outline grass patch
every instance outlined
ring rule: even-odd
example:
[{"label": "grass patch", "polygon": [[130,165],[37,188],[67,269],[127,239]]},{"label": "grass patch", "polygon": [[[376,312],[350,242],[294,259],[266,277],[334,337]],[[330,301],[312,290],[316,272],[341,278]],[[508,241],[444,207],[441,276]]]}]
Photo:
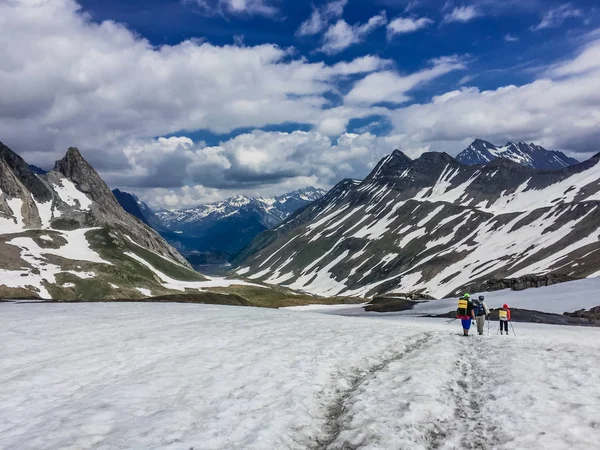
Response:
[{"label": "grass patch", "polygon": [[39,295],[35,292],[24,287],[23,288],[19,287],[18,288],[8,287],[4,285],[0,285],[0,299],[40,299]]},{"label": "grass patch", "polygon": [[[171,262],[152,252],[136,245],[124,238],[122,239],[114,232],[107,228],[89,231],[86,235],[92,249],[99,253],[102,258],[120,266],[125,260],[132,261],[130,258],[125,258],[123,252],[131,252],[142,258],[155,268],[171,278],[181,281],[206,281],[207,279],[199,273],[173,262]],[[149,269],[138,262],[134,261],[136,267],[142,267],[146,277],[151,274],[150,278],[154,278],[154,273]]]},{"label": "grass patch", "polygon": [[340,304],[358,304],[364,302],[363,299],[348,297],[318,297],[300,293],[284,288],[277,286],[266,286],[262,287],[252,286],[232,286],[220,288],[210,288],[210,292],[228,293],[237,295],[245,299],[253,306],[271,308],[275,308],[316,304],[325,304],[329,305]]}]

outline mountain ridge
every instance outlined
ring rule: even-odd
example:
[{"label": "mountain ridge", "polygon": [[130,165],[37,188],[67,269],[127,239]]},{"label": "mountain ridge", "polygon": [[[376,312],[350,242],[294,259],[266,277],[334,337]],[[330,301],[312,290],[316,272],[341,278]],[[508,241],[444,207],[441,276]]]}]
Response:
[{"label": "mountain ridge", "polygon": [[440,297],[488,280],[540,274],[564,274],[580,278],[600,273],[600,261],[593,256],[600,250],[598,221],[600,217],[600,164],[596,157],[582,163],[553,171],[535,169],[499,158],[484,165],[464,165],[445,154],[425,154],[414,161],[397,151],[380,160],[368,177],[359,184],[346,185],[339,196],[326,195],[277,228],[263,233],[236,261],[237,273],[254,279],[320,294],[371,296],[391,292],[415,292]]},{"label": "mountain ridge", "polygon": [[322,196],[326,192],[311,186],[288,193],[272,197],[250,197],[239,195],[221,201],[182,210],[156,212],[149,222],[169,242],[192,261],[210,259],[217,255],[224,262],[244,249],[260,233],[278,225],[296,211],[304,207]]},{"label": "mountain ridge", "polygon": [[504,146],[498,146],[482,139],[476,138],[470,146],[457,155],[456,160],[461,163],[467,165],[477,165],[486,164],[498,158],[502,158],[513,161],[519,164],[542,170],[554,170],[580,163],[574,158],[569,157],[562,152],[558,151],[548,150],[540,146],[533,143],[528,144],[522,141],[516,143],[508,141]]}]

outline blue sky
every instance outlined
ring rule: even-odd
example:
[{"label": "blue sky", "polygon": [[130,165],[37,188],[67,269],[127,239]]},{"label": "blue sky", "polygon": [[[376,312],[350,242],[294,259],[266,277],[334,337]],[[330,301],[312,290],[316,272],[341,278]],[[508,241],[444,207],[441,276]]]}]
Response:
[{"label": "blue sky", "polygon": [[477,136],[499,144],[509,140],[528,140],[584,159],[600,150],[596,143],[600,134],[600,7],[593,1],[532,0],[528,1],[341,0],[308,2],[281,0],[13,0],[0,4],[0,58],[6,62],[0,85],[0,139],[35,163],[47,167],[69,146],[76,144],[112,186],[132,190],[156,207],[177,208],[215,200],[234,194],[270,195],[310,184],[328,188],[344,177],[363,178],[377,160],[397,147],[415,158],[425,151],[444,151],[455,155]]}]

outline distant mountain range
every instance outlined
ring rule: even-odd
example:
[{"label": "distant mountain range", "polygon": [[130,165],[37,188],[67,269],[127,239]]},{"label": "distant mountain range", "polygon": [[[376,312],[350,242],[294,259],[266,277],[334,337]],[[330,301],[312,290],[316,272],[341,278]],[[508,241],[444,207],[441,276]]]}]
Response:
[{"label": "distant mountain range", "polygon": [[[600,153],[584,163],[568,165],[572,160],[559,153],[544,151],[541,147],[518,144],[498,148],[478,139],[459,159],[478,165],[466,165],[444,153],[426,153],[414,161],[398,149],[383,159],[363,181],[343,180],[323,197],[289,217],[279,226],[261,234],[232,263],[237,266],[236,273],[253,279],[321,295],[371,296],[382,294],[418,294],[438,298],[458,294],[466,289],[476,291],[514,285],[532,287],[570,279],[600,276]],[[532,164],[545,168],[560,163],[561,169],[552,171],[532,168]]]},{"label": "distant mountain range", "polygon": [[287,194],[268,198],[237,196],[218,202],[187,209],[155,212],[134,195],[118,190],[112,191],[123,208],[128,212],[154,228],[170,243],[180,251],[197,266],[214,262],[224,262],[247,246],[258,234],[279,224],[291,214],[323,196],[325,191],[311,187],[307,187]]},{"label": "distant mountain range", "polygon": [[542,170],[555,170],[564,168],[579,163],[576,159],[567,156],[563,153],[559,151],[550,151],[532,143],[528,144],[521,142],[515,143],[509,142],[502,146],[497,146],[481,139],[476,139],[469,147],[456,156],[456,160],[462,164],[467,165],[475,165],[486,164],[499,158],[503,158],[524,166]]}]

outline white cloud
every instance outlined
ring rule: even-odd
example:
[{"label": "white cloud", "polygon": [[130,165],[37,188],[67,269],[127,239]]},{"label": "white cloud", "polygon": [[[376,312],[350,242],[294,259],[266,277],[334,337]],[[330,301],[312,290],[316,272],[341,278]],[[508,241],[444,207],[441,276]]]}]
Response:
[{"label": "white cloud", "polygon": [[416,9],[420,6],[420,1],[418,0],[410,0],[404,10],[405,13],[408,13],[415,10]]},{"label": "white cloud", "polygon": [[[130,179],[143,179],[166,175],[160,172],[165,160],[170,160],[176,155],[187,162],[177,169],[178,176],[187,180],[187,186],[164,186],[141,191],[139,185],[121,185],[137,193],[154,206],[171,209],[190,206],[222,199],[235,194],[256,195],[271,195],[285,192],[310,185],[327,188],[344,178],[361,177],[371,170],[378,160],[402,142],[402,136],[377,137],[369,133],[358,134],[346,133],[333,140],[317,132],[306,132],[296,131],[291,133],[256,131],[238,136],[215,147],[208,147],[184,137],[141,141],[127,146],[126,153],[132,165],[139,171],[131,175]],[[406,151],[416,156],[419,152],[411,153],[410,149]]]},{"label": "white cloud", "polygon": [[386,25],[387,19],[385,12],[384,12],[370,18],[365,24],[359,25],[350,25],[343,19],[338,20],[336,24],[332,25],[327,31],[324,36],[323,44],[320,50],[325,53],[330,54],[335,54],[340,52],[353,45],[363,41],[367,35],[376,29]]},{"label": "white cloud", "polygon": [[546,147],[590,154],[600,151],[598,143],[600,136],[600,92],[597,88],[600,83],[600,40],[586,47],[578,56],[555,67],[542,78],[522,86],[507,86],[488,91],[481,91],[474,87],[465,88],[436,97],[432,102],[425,104],[416,104],[397,110],[390,114],[395,133],[406,135],[408,141],[430,143],[436,148],[442,148],[455,153],[465,141],[475,137],[481,137],[498,142],[509,140],[523,140],[536,142]]},{"label": "white cloud", "polygon": [[549,76],[562,77],[588,74],[590,72],[598,72],[600,69],[600,39],[585,46],[579,55],[568,61],[555,65],[549,72]]},{"label": "white cloud", "polygon": [[391,71],[387,71],[372,73],[356,83],[352,90],[346,95],[345,100],[347,104],[365,104],[370,105],[383,102],[405,103],[410,97],[406,94],[415,87],[452,71],[463,69],[465,67],[463,62],[458,58],[454,57],[438,58],[433,61],[433,67],[409,75],[403,76]]},{"label": "white cloud", "polygon": [[388,39],[390,39],[396,35],[397,35],[415,32],[432,24],[434,22],[428,18],[410,18],[398,17],[390,22],[387,26],[387,31]]},{"label": "white cloud", "polygon": [[[326,114],[321,108],[328,102],[323,93],[336,90],[339,77],[369,73],[389,66],[389,62],[376,57],[368,56],[332,65],[295,58],[291,51],[269,43],[253,47],[219,46],[193,40],[170,46],[155,47],[123,26],[112,22],[92,23],[86,15],[80,13],[78,4],[70,0],[22,0],[18,2],[0,2],[0,57],[3,69],[0,73],[0,133],[2,140],[47,165],[70,145],[80,145],[89,158],[103,170],[123,164],[121,146],[124,141],[133,138],[171,134],[181,130],[207,129],[217,133],[226,133],[237,128],[296,122],[319,125]],[[114,157],[106,158],[99,155],[110,150]]]},{"label": "white cloud", "polygon": [[515,42],[519,41],[519,38],[509,33],[504,36],[504,40],[507,42]]},{"label": "white cloud", "polygon": [[530,28],[534,31],[549,28],[555,28],[560,26],[567,18],[575,18],[583,16],[583,11],[574,7],[571,3],[567,3],[547,11],[542,18],[539,24]]},{"label": "white cloud", "polygon": [[458,22],[464,23],[472,20],[481,15],[480,11],[473,5],[469,5],[467,6],[455,7],[451,12],[445,15],[443,20],[445,23]]},{"label": "white cloud", "polygon": [[[122,25],[112,22],[92,23],[73,0],[25,0],[0,2],[0,139],[31,162],[46,167],[70,145],[77,145],[113,187],[133,188],[145,198],[164,206],[188,206],[238,193],[269,195],[312,184],[327,188],[344,177],[364,177],[380,157],[397,147],[415,157],[426,148],[457,153],[475,136],[495,141],[528,140],[552,148],[591,153],[599,150],[600,135],[600,42],[597,34],[590,33],[586,39],[596,39],[571,58],[553,66],[529,84],[482,91],[474,87],[443,93],[424,103],[390,109],[371,105],[387,101],[403,104],[414,88],[465,66],[460,58],[442,58],[416,73],[398,74],[391,62],[371,55],[335,64],[309,61],[291,50],[268,44],[257,46],[217,46],[197,39],[157,48]],[[211,147],[181,136],[186,131],[206,129],[216,133],[228,133],[240,127],[256,128],[290,122],[310,124],[313,131],[288,133],[253,131]],[[345,133],[351,120],[376,115],[392,129],[389,137]],[[381,25],[382,17],[356,27],[364,34]],[[329,93],[344,96],[341,106],[329,107]],[[162,135],[180,136],[166,139],[153,139]]]},{"label": "white cloud", "polygon": [[257,16],[274,17],[279,14],[279,9],[269,0],[184,0],[184,3],[194,5],[202,13],[209,16],[219,15],[242,15]]},{"label": "white cloud", "polygon": [[296,33],[299,36],[310,36],[318,34],[325,29],[330,20],[341,17],[348,0],[335,0],[327,3],[318,8],[313,6],[313,9],[310,17],[302,23]]}]

